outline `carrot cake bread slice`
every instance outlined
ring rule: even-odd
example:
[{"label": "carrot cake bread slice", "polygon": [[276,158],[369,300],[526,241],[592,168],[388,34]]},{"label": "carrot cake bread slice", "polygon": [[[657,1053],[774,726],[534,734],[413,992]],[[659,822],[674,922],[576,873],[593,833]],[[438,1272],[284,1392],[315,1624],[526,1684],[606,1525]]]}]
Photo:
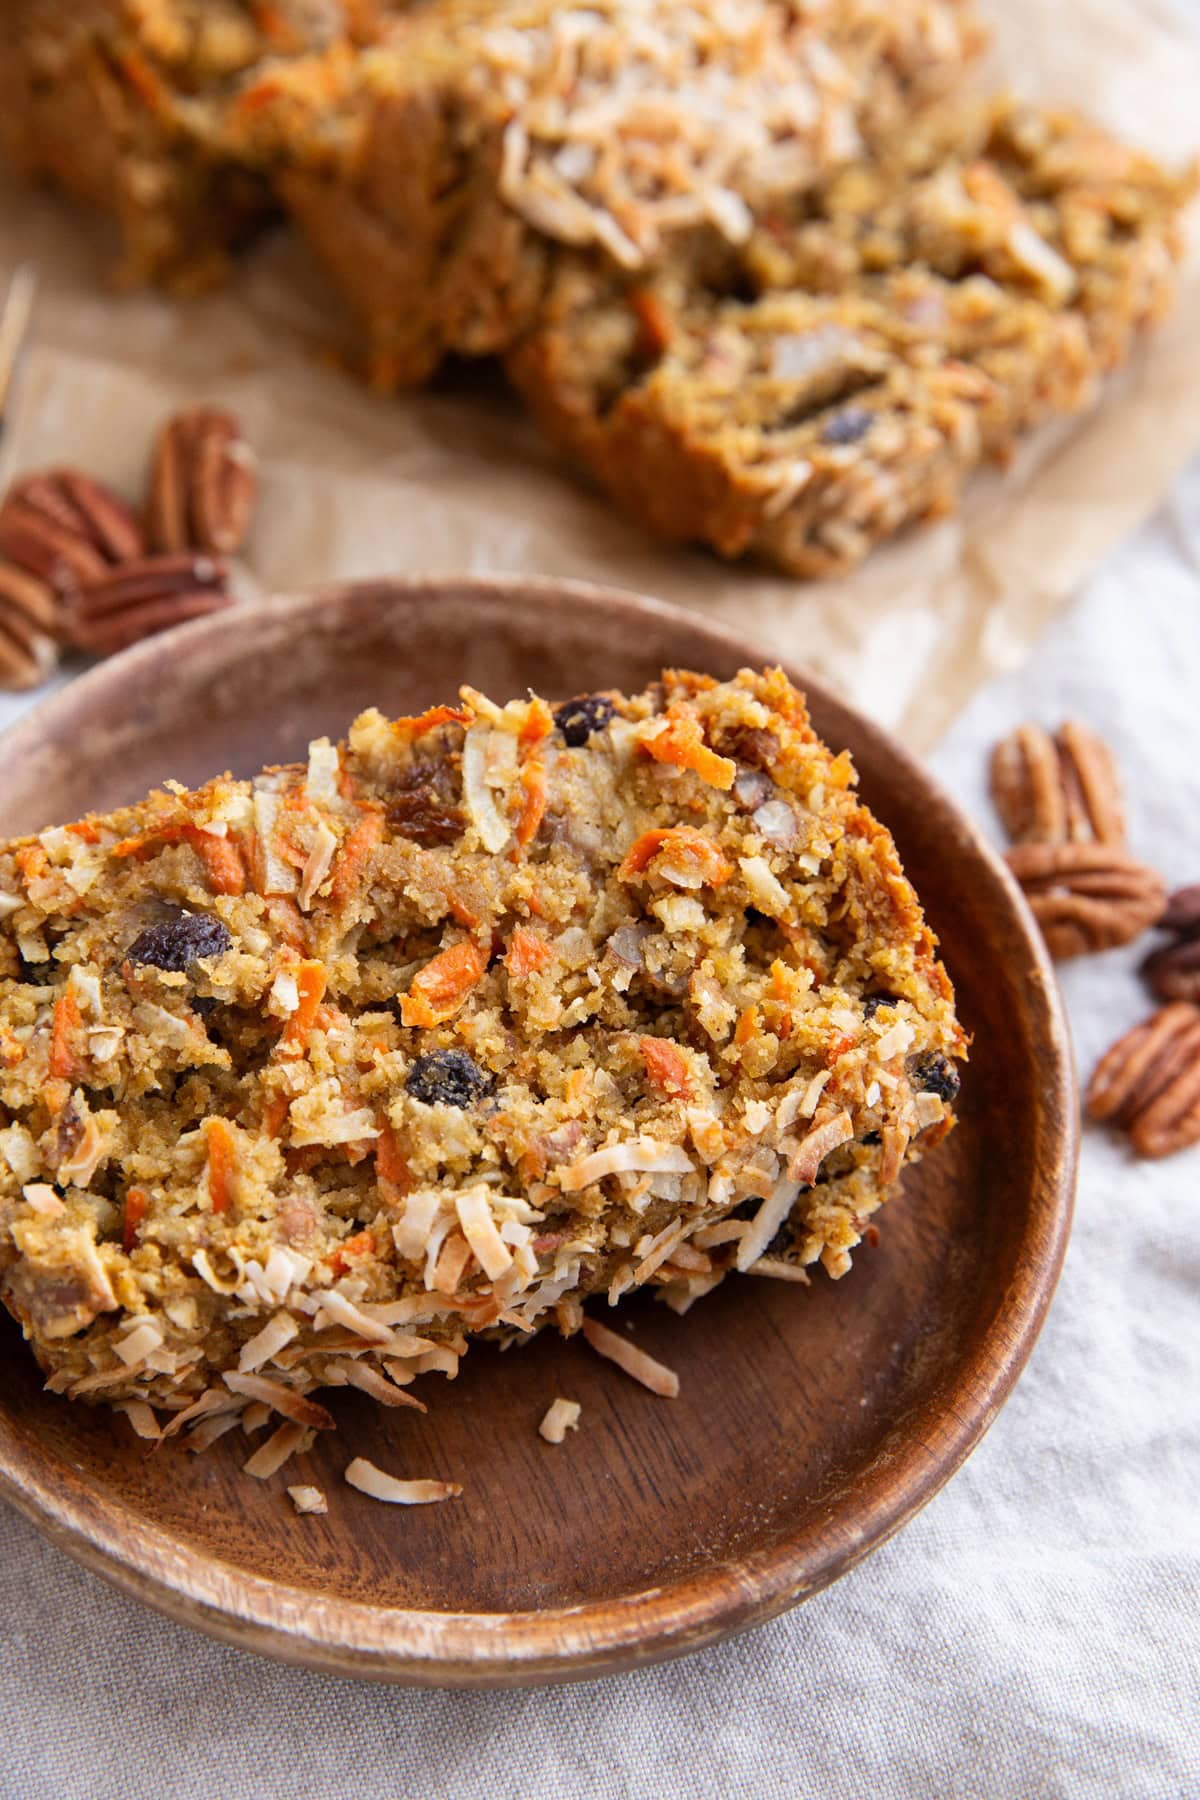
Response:
[{"label": "carrot cake bread slice", "polygon": [[584,8],[544,0],[436,0],[397,20],[374,48],[349,58],[340,49],[267,69],[247,80],[223,120],[224,147],[233,160],[265,170],[367,333],[370,368],[378,386],[424,380],[448,352],[476,356],[504,351],[535,314],[559,246],[587,246],[614,269],[645,269],[678,234],[705,224],[729,242],[748,238],[755,208],[806,189],[817,177],[895,132],[959,78],[983,37],[968,0],[701,0],[598,0]]},{"label": "carrot cake bread slice", "polygon": [[1177,177],[1079,117],[1002,100],[938,110],[879,157],[853,163],[807,195],[765,213],[743,245],[717,249],[708,233],[655,272],[619,276],[584,257],[562,262],[539,325],[509,357],[510,375],[543,426],[627,510],[664,538],[712,545],[723,555],[757,554],[800,576],[837,574],[906,524],[951,511],[967,476],[984,458],[1005,458],[1022,432],[1049,415],[1081,408],[1170,303],[1180,248],[1180,212],[1194,190],[1193,173]]},{"label": "carrot cake bread slice", "polygon": [[395,1405],[416,1373],[453,1370],[470,1334],[579,1328],[585,1300],[652,1284],[680,1311],[735,1269],[837,1276],[902,1169],[949,1130],[964,1046],[950,985],[888,833],[855,797],[851,761],[818,741],[799,695],[778,670],[723,682],[672,671],[645,693],[495,704],[473,690],[414,719],[362,714],[343,745],[314,742],[307,763],[186,791],[171,783],[139,805],[5,845],[0,859],[0,1291],[56,1392],[130,1405],[143,1432],[191,1424],[213,1435],[247,1406],[269,1407],[304,1429],[330,1421],[311,1391],[347,1382]]}]

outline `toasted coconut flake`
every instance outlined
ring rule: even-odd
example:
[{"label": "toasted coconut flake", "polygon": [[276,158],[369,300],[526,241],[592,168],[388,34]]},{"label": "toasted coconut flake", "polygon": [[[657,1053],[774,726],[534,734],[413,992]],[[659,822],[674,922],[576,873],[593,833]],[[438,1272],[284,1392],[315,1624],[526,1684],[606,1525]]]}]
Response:
[{"label": "toasted coconut flake", "polygon": [[261,1330],[242,1347],[239,1358],[239,1370],[242,1374],[252,1372],[271,1360],[290,1342],[298,1335],[299,1327],[295,1319],[285,1311],[274,1315]]},{"label": "toasted coconut flake", "polygon": [[745,1272],[758,1260],[789,1215],[798,1191],[795,1181],[786,1175],[776,1182],[740,1241],[736,1256],[735,1265],[739,1271]]},{"label": "toasted coconut flake", "polygon": [[408,1480],[391,1476],[366,1459],[360,1457],[353,1460],[345,1469],[344,1478],[348,1484],[375,1499],[392,1504],[410,1505],[434,1503],[460,1496],[463,1490],[459,1483],[424,1479]]},{"label": "toasted coconut flake", "polygon": [[115,1353],[128,1368],[144,1361],[147,1356],[163,1344],[163,1333],[157,1323],[146,1319],[138,1324],[113,1346]]},{"label": "toasted coconut flake", "polygon": [[220,1295],[226,1296],[236,1293],[243,1280],[244,1265],[236,1252],[231,1252],[231,1260],[235,1260],[235,1273],[232,1277],[222,1278],[216,1274],[206,1250],[200,1249],[192,1254],[192,1265],[195,1271],[210,1289]]},{"label": "toasted coconut flake", "polygon": [[200,1454],[209,1448],[215,1441],[235,1428],[241,1422],[238,1413],[228,1413],[221,1415],[215,1415],[199,1422],[189,1433],[186,1440],[186,1447],[190,1453]]},{"label": "toasted coconut flake", "polygon": [[485,849],[494,855],[503,849],[512,835],[509,823],[500,812],[485,779],[489,741],[495,734],[490,726],[478,723],[469,727],[464,739],[462,757],[463,793],[469,815]]},{"label": "toasted coconut flake", "polygon": [[387,1407],[407,1407],[426,1412],[426,1406],[414,1396],[404,1392],[368,1364],[347,1359],[325,1364],[325,1377],[339,1385],[350,1385],[358,1388]]},{"label": "toasted coconut flake", "polygon": [[244,1404],[242,1398],[212,1387],[201,1394],[198,1399],[174,1414],[163,1430],[162,1435],[165,1440],[179,1433],[184,1427],[209,1414],[232,1412],[237,1413]]},{"label": "toasted coconut flake", "polygon": [[586,1315],[581,1328],[585,1339],[598,1354],[613,1362],[650,1391],[662,1397],[675,1398],[679,1391],[679,1378],[673,1370],[655,1359],[631,1341]]},{"label": "toasted coconut flake", "polygon": [[777,1258],[762,1256],[744,1272],[746,1273],[805,1285],[811,1285],[810,1277],[803,1268]]},{"label": "toasted coconut flake", "polygon": [[561,1397],[556,1397],[547,1410],[538,1427],[540,1436],[549,1443],[557,1445],[563,1443],[567,1431],[577,1429],[581,1411],[580,1403]]},{"label": "toasted coconut flake", "polygon": [[875,1055],[881,1062],[889,1061],[894,1057],[907,1051],[915,1035],[912,1025],[902,1019],[897,1021],[879,1037],[874,1047]]},{"label": "toasted coconut flake", "polygon": [[810,1132],[802,1139],[788,1170],[789,1179],[804,1185],[811,1185],[825,1157],[853,1137],[853,1124],[849,1112],[843,1110]]},{"label": "toasted coconut flake", "polygon": [[255,829],[263,867],[263,893],[293,895],[298,887],[298,871],[276,853],[274,846],[281,803],[278,794],[261,790],[255,792],[253,802]]},{"label": "toasted coconut flake", "polygon": [[703,1227],[693,1234],[692,1242],[699,1248],[707,1250],[729,1242],[735,1242],[745,1236],[750,1227],[749,1222],[735,1219],[725,1219]]},{"label": "toasted coconut flake", "polygon": [[314,1486],[302,1485],[289,1486],[287,1490],[297,1514],[304,1515],[311,1514],[315,1515],[326,1514],[328,1510],[326,1497],[322,1490]]},{"label": "toasted coconut flake", "polygon": [[264,1481],[275,1473],[309,1439],[309,1431],[300,1422],[288,1421],[279,1427],[272,1435],[248,1460],[243,1466],[243,1473]]},{"label": "toasted coconut flake", "polygon": [[409,1194],[404,1203],[405,1210],[402,1217],[392,1228],[393,1241],[398,1255],[405,1261],[416,1263],[423,1261],[427,1253],[432,1227],[446,1197],[439,1189],[423,1189]]},{"label": "toasted coconut flake", "polygon": [[336,1289],[328,1289],[319,1294],[320,1308],[315,1321],[316,1330],[326,1329],[330,1323],[338,1324],[371,1342],[390,1343],[393,1334],[389,1328],[363,1311]]},{"label": "toasted coconut flake", "polygon": [[66,1209],[64,1201],[48,1183],[28,1183],[22,1190],[23,1198],[33,1212],[44,1217],[52,1217],[62,1214]]},{"label": "toasted coconut flake", "polygon": [[322,821],[317,828],[313,846],[302,869],[298,897],[298,904],[302,910],[308,911],[317,892],[328,875],[338,843],[337,835]]},{"label": "toasted coconut flake", "polygon": [[[831,1077],[833,1071],[826,1069],[815,1075],[804,1090],[796,1112],[799,1117],[810,1118],[814,1116],[823,1091]],[[787,1128],[780,1119],[781,1128]]]},{"label": "toasted coconut flake", "polygon": [[711,1259],[701,1250],[686,1242],[682,1242],[673,1249],[669,1260],[673,1269],[690,1273],[708,1274],[712,1268]]},{"label": "toasted coconut flake", "polygon": [[460,1193],[455,1196],[455,1208],[466,1240],[489,1279],[494,1281],[506,1273],[513,1263],[512,1254],[500,1236],[491,1209],[489,1190],[481,1187]]},{"label": "toasted coconut flake", "polygon": [[879,1169],[879,1181],[881,1185],[886,1186],[894,1182],[899,1174],[909,1142],[909,1134],[907,1130],[893,1126],[885,1126],[882,1133],[882,1152]]},{"label": "toasted coconut flake", "polygon": [[151,1441],[159,1441],[163,1434],[152,1409],[147,1402],[136,1398],[113,1402],[113,1410],[124,1413],[139,1438]]},{"label": "toasted coconut flake", "polygon": [[573,1165],[560,1169],[558,1173],[560,1186],[565,1193],[575,1192],[611,1174],[638,1172],[653,1174],[662,1173],[690,1173],[694,1165],[691,1157],[680,1146],[666,1145],[652,1139],[640,1137],[596,1150]]},{"label": "toasted coconut flake", "polygon": [[226,1372],[222,1378],[233,1393],[264,1402],[290,1420],[307,1427],[318,1429],[331,1429],[335,1426],[332,1417],[324,1407],[285,1384],[260,1375]]},{"label": "toasted coconut flake", "polygon": [[305,785],[309,798],[321,804],[334,805],[339,800],[337,781],[340,766],[338,749],[325,737],[311,741],[308,748],[308,759]]},{"label": "toasted coconut flake", "polygon": [[240,1417],[240,1423],[244,1434],[248,1436],[254,1435],[270,1421],[272,1409],[266,1403],[259,1401],[246,1406]]},{"label": "toasted coconut flake", "polygon": [[790,901],[786,890],[775,876],[765,859],[759,855],[738,857],[738,859],[752,902],[759,911],[776,918],[784,917],[790,909]]}]

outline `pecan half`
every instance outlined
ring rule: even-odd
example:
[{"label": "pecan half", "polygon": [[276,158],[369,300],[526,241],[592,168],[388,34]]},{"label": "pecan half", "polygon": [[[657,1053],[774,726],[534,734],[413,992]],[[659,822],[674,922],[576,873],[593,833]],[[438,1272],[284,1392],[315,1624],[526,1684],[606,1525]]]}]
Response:
[{"label": "pecan half", "polygon": [[1096,734],[1079,722],[1067,720],[1053,737],[1038,724],[1027,723],[996,745],[991,759],[990,778],[993,801],[1013,843],[1125,842],[1125,823],[1119,778],[1111,752]]},{"label": "pecan half", "polygon": [[12,690],[23,690],[36,686],[51,673],[57,662],[56,632],[58,624],[58,607],[56,596],[46,583],[13,564],[0,560],[0,686]]},{"label": "pecan half", "polygon": [[1115,845],[1095,843],[1027,843],[1014,846],[1007,854],[1008,865],[1023,889],[1052,956],[1058,960],[1115,947],[1132,940],[1161,916],[1165,905],[1165,891],[1160,876]]},{"label": "pecan half", "polygon": [[199,408],[176,415],[160,430],[153,457],[148,508],[148,529],[154,548],[166,552],[195,548],[229,554],[237,551],[245,540],[257,489],[256,462],[233,415],[216,409]]},{"label": "pecan half", "polygon": [[1109,1049],[1096,1068],[1086,1093],[1086,1109],[1090,1118],[1111,1123],[1126,1131],[1137,1154],[1149,1158],[1163,1157],[1200,1141],[1200,1007],[1177,1002],[1167,1006],[1131,1030]]},{"label": "pecan half", "polygon": [[23,477],[10,490],[9,499],[91,545],[112,565],[143,555],[146,551],[142,530],[132,510],[111,488],[80,471],[70,468],[59,468]]},{"label": "pecan half", "polygon": [[1149,954],[1141,965],[1141,973],[1155,994],[1164,1001],[1189,1001],[1200,1004],[1200,883],[1178,891],[1169,899],[1166,910],[1158,922],[1159,929],[1169,933],[1173,940]]},{"label": "pecan half", "polygon": [[231,605],[226,564],[209,556],[186,552],[179,554],[147,557],[131,562],[82,589],[72,599],[68,614],[70,639],[77,647],[104,657],[147,636]]},{"label": "pecan half", "polygon": [[20,500],[9,497],[0,508],[0,554],[49,585],[60,597],[69,595],[85,583],[102,577],[110,566],[100,551],[88,540]]}]

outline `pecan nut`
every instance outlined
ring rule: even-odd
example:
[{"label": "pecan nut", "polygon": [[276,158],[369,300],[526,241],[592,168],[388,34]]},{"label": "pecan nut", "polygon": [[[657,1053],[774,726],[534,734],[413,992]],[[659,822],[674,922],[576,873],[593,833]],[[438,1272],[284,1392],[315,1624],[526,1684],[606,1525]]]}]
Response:
[{"label": "pecan nut", "polygon": [[1153,992],[1164,1001],[1189,1001],[1200,1004],[1200,884],[1195,884],[1178,891],[1169,899],[1166,910],[1158,922],[1159,928],[1171,935],[1172,941],[1151,952],[1141,964],[1141,973]]},{"label": "pecan nut", "polygon": [[150,482],[148,527],[153,546],[164,553],[193,548],[224,554],[234,554],[244,543],[257,490],[256,461],[233,414],[201,407],[175,416],[162,428],[155,446]]},{"label": "pecan nut", "polygon": [[1172,1003],[1138,1025],[1112,1046],[1099,1063],[1087,1088],[1086,1107],[1089,1117],[1114,1124],[1126,1131],[1136,1152],[1144,1158],[1164,1157],[1200,1141],[1200,1008],[1186,1003]]},{"label": "pecan nut", "polygon": [[150,635],[231,605],[226,564],[209,556],[186,552],[178,554],[146,557],[124,565],[82,589],[72,599],[68,614],[70,641],[79,648],[104,657]]},{"label": "pecan nut", "polygon": [[56,596],[47,584],[14,564],[0,561],[0,686],[14,691],[35,687],[53,671],[58,655],[55,638],[58,622],[58,606]]},{"label": "pecan nut", "polygon": [[146,549],[142,530],[132,509],[107,485],[74,468],[60,468],[26,476],[12,486],[9,500],[39,515],[91,545],[112,565],[144,555]]},{"label": "pecan nut", "polygon": [[1027,843],[1014,846],[1007,854],[1008,865],[1024,891],[1052,957],[1060,960],[1118,946],[1131,941],[1160,917],[1165,907],[1165,889],[1158,874],[1115,845],[1095,843]]},{"label": "pecan nut", "polygon": [[991,759],[990,782],[993,801],[1011,840],[1015,843],[1047,843],[1092,842],[1122,844],[1125,838],[1125,823],[1119,776],[1110,750],[1094,732],[1078,721],[1066,721],[1053,736],[1037,724],[1027,723],[996,745]]}]

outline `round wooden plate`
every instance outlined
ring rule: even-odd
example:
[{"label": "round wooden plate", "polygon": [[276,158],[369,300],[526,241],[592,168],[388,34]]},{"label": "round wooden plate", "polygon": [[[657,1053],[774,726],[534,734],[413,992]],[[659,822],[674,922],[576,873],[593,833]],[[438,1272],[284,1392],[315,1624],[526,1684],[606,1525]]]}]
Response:
[{"label": "round wooden plate", "polygon": [[[339,1429],[266,1485],[240,1475],[247,1445],[236,1432],[197,1458],[173,1446],[151,1453],[122,1419],[47,1395],[11,1320],[0,1329],[7,1374],[0,1399],[0,1490],[71,1555],[172,1616],[240,1645],[326,1670],[412,1683],[488,1686],[587,1677],[686,1652],[775,1614],[832,1581],[903,1524],[955,1472],[995,1415],[1031,1351],[1056,1281],[1069,1227],[1077,1138],[1073,1069],[1052,973],[1028,914],[1002,866],[933,781],[886,736],[795,670],[823,737],[853,752],[865,797],[891,828],[943,947],[974,1044],[956,1133],[914,1172],[880,1218],[881,1238],[837,1285],[818,1274],[810,1290],[752,1277],[731,1280],[682,1319],[643,1298],[622,1309],[641,1343],[680,1372],[678,1400],[655,1399],[582,1345],[546,1335],[522,1350],[473,1349],[457,1382],[424,1381],[429,1416],[381,1410],[359,1395],[331,1398]],[[369,583],[286,597],[180,628],[92,671],[30,714],[4,741],[0,835],[30,830],[135,797],[170,775],[192,784],[227,766],[242,774],[301,755],[312,735],[339,734],[363,704],[410,713],[470,682],[502,700],[531,686],[551,698],[611,684],[635,689],[670,664],[727,675],[762,653],[699,618],[624,594],[547,580],[445,578]],[[344,1485],[341,1470],[357,1454],[398,1472],[461,1479],[463,1498],[440,1507],[387,1508]],[[558,1449],[537,1437],[537,1421],[559,1393],[583,1402],[581,1429]],[[328,1515],[297,1518],[283,1489],[303,1479],[327,1491]]]}]

